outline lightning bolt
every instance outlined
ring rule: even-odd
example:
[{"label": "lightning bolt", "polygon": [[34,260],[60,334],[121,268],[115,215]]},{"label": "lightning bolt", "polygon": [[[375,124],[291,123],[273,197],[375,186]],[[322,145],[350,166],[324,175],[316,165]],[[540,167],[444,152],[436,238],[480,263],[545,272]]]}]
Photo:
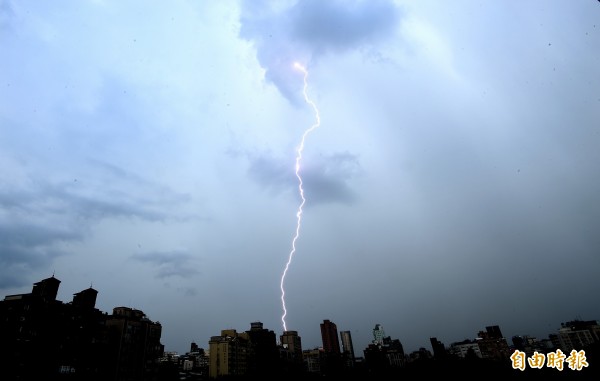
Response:
[{"label": "lightning bolt", "polygon": [[300,230],[303,212],[303,208],[306,201],[304,194],[303,181],[300,172],[300,165],[305,144],[306,137],[321,124],[319,111],[316,105],[309,97],[307,92],[308,86],[308,72],[306,68],[297,62],[294,63],[294,68],[302,72],[303,74],[303,93],[305,102],[312,107],[315,114],[315,123],[305,130],[303,134],[299,145],[296,150],[295,173],[298,180],[298,188],[301,199],[301,202],[297,210],[296,216],[297,220],[295,234],[292,241],[292,248],[289,254],[287,262],[280,281],[281,297],[283,312],[281,319],[284,331],[287,331],[285,318],[287,314],[285,299],[285,290],[284,286],[285,278],[294,255],[296,251],[296,243],[300,235]]}]

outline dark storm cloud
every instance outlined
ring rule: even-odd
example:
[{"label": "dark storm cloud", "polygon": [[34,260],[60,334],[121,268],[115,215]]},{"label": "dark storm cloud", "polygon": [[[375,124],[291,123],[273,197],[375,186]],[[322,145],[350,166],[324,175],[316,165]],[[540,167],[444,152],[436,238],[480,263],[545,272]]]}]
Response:
[{"label": "dark storm cloud", "polygon": [[293,6],[283,9],[275,9],[264,5],[258,8],[255,3],[242,8],[240,37],[255,43],[258,59],[265,72],[266,79],[274,84],[285,97],[295,104],[301,101],[296,83],[291,80],[290,70],[294,61],[311,62],[324,54],[335,53],[364,48],[378,41],[383,41],[385,37],[392,34],[401,17],[400,9],[392,2],[387,0],[367,1],[332,1],[305,0],[296,2]]},{"label": "dark storm cloud", "polygon": [[199,273],[198,271],[193,268],[193,257],[187,253],[180,251],[171,251],[167,252],[154,252],[135,254],[130,257],[132,259],[144,263],[148,263],[156,267],[156,274],[158,278],[178,277],[187,278]]},{"label": "dark storm cloud", "polygon": [[[0,247],[5,248],[16,248],[37,247],[60,241],[80,239],[81,235],[76,232],[74,232],[56,227],[37,226],[33,224],[28,225],[22,224],[7,223],[3,222],[0,232]],[[10,256],[3,255],[4,259]]]},{"label": "dark storm cloud", "polygon": [[303,182],[306,196],[311,198],[307,201],[307,207],[313,206],[318,204],[331,203],[354,204],[357,200],[357,196],[349,184],[350,180],[359,174],[361,169],[357,156],[347,153],[337,153],[320,157],[316,160],[308,161],[303,170]]},{"label": "dark storm cloud", "polygon": [[[190,195],[175,192],[163,185],[148,180],[143,177],[109,163],[97,161],[91,162],[99,171],[107,184],[118,183],[119,187],[106,186],[103,194],[95,195],[91,197],[83,195],[72,194],[71,199],[79,215],[88,218],[97,218],[106,216],[117,217],[134,217],[149,221],[163,221],[167,219],[186,219],[194,217],[187,215],[176,215],[172,213],[171,206],[184,204],[190,201]],[[131,189],[137,189],[133,193]]]},{"label": "dark storm cloud", "polygon": [[46,195],[25,191],[19,192],[11,191],[0,191],[0,287],[20,286],[29,283],[26,277],[32,270],[42,268],[49,265],[56,256],[61,254],[56,248],[60,243],[79,240],[83,237],[85,230],[83,226],[78,226],[71,221],[60,216],[62,212],[54,200]]},{"label": "dark storm cloud", "polygon": [[[170,208],[187,201],[188,197],[173,192],[141,179],[124,171],[106,164],[102,166],[108,170],[98,172],[98,177],[104,185],[94,182],[87,184],[76,179],[68,182],[54,183],[38,181],[31,181],[33,185],[28,188],[20,189],[16,187],[0,191],[0,276],[0,287],[19,286],[29,282],[25,275],[34,269],[49,265],[55,257],[66,254],[60,250],[60,244],[82,240],[88,235],[92,225],[104,219],[113,218],[136,218],[147,221],[164,221],[174,216]],[[126,192],[122,186],[132,181],[138,184],[139,192]]]},{"label": "dark storm cloud", "polygon": [[[312,159],[302,166],[300,171],[306,196],[311,199],[307,202],[307,207],[327,203],[336,203],[351,204],[355,202],[357,198],[349,183],[351,179],[361,172],[360,165],[357,157],[349,153],[336,153],[331,155],[322,155],[318,158]],[[249,175],[255,181],[270,192],[276,194],[287,191],[297,192],[298,180],[293,171],[294,164],[287,163],[265,155],[250,159]]]},{"label": "dark storm cloud", "polygon": [[265,155],[261,155],[256,157],[250,157],[250,166],[248,170],[251,179],[255,181],[272,194],[277,194],[283,191],[287,191],[296,185],[297,180],[293,171],[293,163],[276,159],[276,158]]},{"label": "dark storm cloud", "polygon": [[165,205],[180,204],[189,200],[186,195],[177,195],[164,189],[151,191],[139,184],[140,191],[137,193],[127,192],[120,186],[108,185],[113,181],[118,181],[113,177],[112,181],[107,179],[108,183],[103,187],[95,183],[79,186],[80,181],[75,179],[71,182],[64,182],[55,184],[47,183],[39,183],[35,188],[19,192],[9,191],[0,193],[0,206],[4,209],[13,209],[37,218],[53,215],[88,220],[97,220],[103,218],[119,217],[136,218],[149,221],[162,221],[171,217],[168,209]]},{"label": "dark storm cloud", "polygon": [[70,230],[64,227],[56,226],[46,226],[38,225],[32,221],[21,223],[15,223],[11,221],[0,221],[0,288],[24,285],[28,283],[25,275],[35,269],[39,269],[49,266],[54,258],[61,254],[55,249],[55,245],[62,242],[79,240],[84,236],[79,232]]},{"label": "dark storm cloud", "polygon": [[290,10],[291,18],[291,35],[294,40],[298,40],[310,48],[314,56],[329,52],[335,52],[347,50],[363,46],[379,40],[392,33],[400,17],[398,8],[392,3],[388,1],[356,1],[352,2],[344,1],[321,1],[312,0],[299,2]]}]

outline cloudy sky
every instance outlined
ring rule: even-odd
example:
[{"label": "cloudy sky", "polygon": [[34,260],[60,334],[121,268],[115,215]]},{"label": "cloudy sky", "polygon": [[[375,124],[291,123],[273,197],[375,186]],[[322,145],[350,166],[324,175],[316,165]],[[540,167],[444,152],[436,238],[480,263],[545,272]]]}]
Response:
[{"label": "cloudy sky", "polygon": [[58,298],[66,302],[91,284],[99,293],[96,307],[109,313],[116,305],[138,308],[163,325],[162,341],[167,350],[186,352],[192,341],[207,349],[209,339],[224,329],[247,330],[255,320],[280,335],[283,331],[280,280],[291,250],[301,199],[294,167],[302,134],[316,121],[316,114],[303,97],[303,73],[292,66],[299,61],[307,70],[307,94],[318,108],[321,122],[306,138],[299,167],[306,199],[296,249],[284,282],[287,329],[298,331],[306,349],[321,345],[319,324],[326,318],[352,333],[358,356],[371,340],[374,324],[382,324],[387,335],[400,340],[407,352],[430,346],[430,336],[447,344],[473,338],[488,325],[499,325],[506,338],[525,334],[545,338],[567,320],[599,320],[600,256],[600,3],[594,0],[562,1],[255,1],[0,1],[0,296],[30,292],[33,283],[53,275],[62,281]]}]

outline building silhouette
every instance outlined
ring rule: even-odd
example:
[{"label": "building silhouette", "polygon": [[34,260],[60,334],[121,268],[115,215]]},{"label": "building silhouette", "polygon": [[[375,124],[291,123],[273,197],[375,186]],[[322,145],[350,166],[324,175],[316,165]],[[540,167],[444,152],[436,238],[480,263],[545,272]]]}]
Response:
[{"label": "building silhouette", "polygon": [[[0,368],[3,380],[47,380],[131,381],[204,380],[209,378],[266,379],[274,378],[303,379],[317,378],[410,379],[426,375],[447,376],[471,374],[483,379],[488,375],[544,379],[582,375],[582,379],[598,378],[597,363],[600,358],[600,326],[596,320],[586,321],[577,320],[561,323],[560,329],[542,340],[528,336],[512,336],[513,345],[509,346],[498,325],[491,325],[478,332],[475,338],[453,343],[448,347],[434,337],[429,339],[433,353],[425,348],[406,354],[400,340],[386,336],[382,324],[376,324],[373,330],[373,341],[363,351],[364,357],[355,357],[350,330],[338,333],[336,323],[325,319],[320,325],[323,347],[303,351],[301,338],[297,331],[284,331],[277,342],[275,333],[263,327],[261,322],[251,322],[249,331],[241,332],[231,329],[222,330],[220,335],[211,337],[207,352],[192,342],[190,352],[180,356],[173,352],[166,353],[160,341],[163,328],[159,322],[152,321],[140,310],[123,306],[117,307],[109,314],[96,308],[98,291],[90,287],[74,294],[71,302],[61,302],[57,297],[61,281],[53,276],[34,283],[30,293],[7,295],[0,303]],[[559,350],[568,355],[572,352],[584,352],[591,367],[578,371],[566,368],[562,373],[553,368],[529,369],[522,373],[510,367],[510,357],[518,349],[528,356]]]},{"label": "building silhouette", "polygon": [[303,355],[304,367],[306,371],[310,374],[314,374],[321,375],[321,365],[324,357],[324,353],[323,348],[315,348],[303,350]]},{"label": "building silhouette", "polygon": [[38,298],[42,301],[48,303],[56,301],[58,290],[61,282],[53,276],[44,280],[34,283],[31,294],[33,298],[34,297]]},{"label": "building silhouette", "polygon": [[545,353],[553,351],[560,346],[555,345],[550,337],[555,336],[557,337],[557,335],[549,335],[549,338],[545,339],[539,339],[535,337],[528,335],[517,335],[512,337],[512,349],[517,350],[524,352],[528,356],[532,356],[536,351],[539,353]]},{"label": "building silhouette", "polygon": [[320,328],[323,346],[323,353],[321,367],[321,374],[325,375],[338,374],[342,371],[343,365],[338,335],[337,325],[329,320],[325,320],[320,324]]},{"label": "building silhouette", "polygon": [[125,307],[115,307],[112,314],[106,318],[106,326],[110,343],[111,368],[116,380],[148,380],[158,371],[158,361],[165,349],[160,342],[162,327],[160,323],[149,320],[141,310]]},{"label": "building silhouette", "polygon": [[341,354],[337,328],[336,324],[328,320],[324,320],[320,325],[321,334],[323,346],[323,349],[326,354]]},{"label": "building silhouette", "polygon": [[383,340],[385,336],[385,333],[382,325],[380,324],[376,324],[374,329],[373,330],[373,338],[374,336],[373,344],[379,345],[383,345]]},{"label": "building silhouette", "polygon": [[431,347],[432,345],[433,354],[436,359],[446,359],[447,357],[447,352],[444,344],[435,337],[431,337],[430,339]]},{"label": "building silhouette", "polygon": [[354,367],[355,359],[355,354],[352,340],[351,331],[341,331],[340,336],[342,347],[342,357],[345,367],[350,368]]},{"label": "building silhouette", "polygon": [[561,327],[558,331],[557,338],[557,345],[566,352],[569,352],[573,350],[579,350],[583,347],[588,346],[600,341],[600,326],[596,320],[587,321],[575,320],[561,323]]},{"label": "building silhouette", "polygon": [[383,328],[381,324],[376,324],[373,333],[374,339],[372,343],[367,346],[363,351],[365,360],[367,363],[368,371],[371,376],[384,376],[395,372],[404,367],[406,362],[404,350],[400,340],[385,336]]},{"label": "building silhouette", "polygon": [[248,369],[249,375],[253,376],[262,377],[275,376],[280,372],[279,359],[279,350],[277,347],[276,335],[274,331],[263,328],[263,323],[259,322],[252,322],[250,330],[245,332],[249,338],[251,344],[250,357]]},{"label": "building silhouette", "polygon": [[482,358],[490,359],[503,360],[508,359],[511,353],[507,340],[504,337],[498,325],[487,326],[485,331],[479,331],[478,336],[476,340],[481,352]]},{"label": "building silhouette", "polygon": [[[160,339],[160,324],[151,322],[139,311],[143,319],[137,327],[128,325],[126,329],[121,330],[115,329],[116,322],[120,320],[122,316],[110,315],[95,308],[98,292],[91,287],[75,294],[71,302],[65,303],[56,299],[59,287],[61,282],[53,276],[34,283],[31,293],[11,295],[6,296],[0,303],[0,368],[3,372],[3,380],[30,380],[34,379],[71,380],[134,380],[150,379],[163,349]],[[128,357],[140,361],[119,365],[119,360]]]},{"label": "building silhouette", "polygon": [[228,376],[246,376],[248,372],[248,363],[250,351],[250,336],[245,332],[239,333],[234,329],[226,329],[221,331],[221,335],[211,337],[209,344],[209,374],[210,378],[216,378]]},{"label": "building silhouette", "polygon": [[294,375],[307,373],[304,367],[301,339],[296,331],[285,331],[280,337],[281,342],[278,344],[275,339],[275,332],[264,328],[262,322],[252,322],[250,330],[241,333],[233,329],[222,330],[220,336],[212,336],[209,342],[209,369],[208,374],[210,379],[229,377],[267,378],[267,376]]},{"label": "building silhouette", "polygon": [[304,370],[304,366],[302,344],[301,337],[299,336],[297,331],[289,330],[283,332],[280,336],[280,357],[282,361],[282,365],[284,373],[302,373]]}]

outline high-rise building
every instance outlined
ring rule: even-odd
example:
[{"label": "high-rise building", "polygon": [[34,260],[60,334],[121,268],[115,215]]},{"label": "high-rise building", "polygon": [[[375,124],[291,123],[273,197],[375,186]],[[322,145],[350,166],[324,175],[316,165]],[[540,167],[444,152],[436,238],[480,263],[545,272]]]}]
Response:
[{"label": "high-rise building", "polygon": [[403,367],[405,363],[405,355],[403,347],[399,339],[391,339],[391,337],[382,337],[380,340],[378,335],[383,333],[383,328],[378,324],[375,328],[374,333],[375,339],[364,351],[365,359],[371,372],[376,375],[391,369],[395,369]]},{"label": "high-rise building", "polygon": [[503,337],[502,333],[499,326],[497,325],[493,325],[495,326],[487,326],[486,329],[487,338],[494,339],[502,339]]},{"label": "high-rise building", "polygon": [[151,321],[141,310],[121,306],[113,308],[113,314],[107,317],[106,324],[111,343],[110,350],[114,357],[114,372],[117,380],[148,379],[157,373],[160,359],[164,351],[164,347],[160,342],[162,327],[160,323]]},{"label": "high-rise building", "polygon": [[72,303],[75,307],[87,309],[92,309],[95,307],[98,291],[90,287],[87,289],[74,294]]},{"label": "high-rise building", "polygon": [[263,328],[263,322],[252,322],[250,330],[245,332],[249,338],[251,345],[251,349],[250,358],[248,366],[248,372],[250,375],[267,378],[272,375],[276,375],[279,371],[279,351],[277,347],[276,335],[274,331]]},{"label": "high-rise building", "polygon": [[496,326],[487,326],[485,331],[479,331],[477,339],[477,343],[482,356],[482,358],[491,359],[499,359],[508,358],[510,355],[510,349],[507,341],[502,334],[499,326],[495,325]]},{"label": "high-rise building", "polygon": [[302,350],[301,337],[299,336],[297,331],[284,331],[280,338],[281,344],[284,349],[288,350],[297,361],[302,361]]},{"label": "high-rise building", "polygon": [[284,366],[284,370],[291,373],[299,373],[303,368],[303,353],[301,339],[297,331],[284,331],[280,337],[281,349],[280,357]]},{"label": "high-rise building", "polygon": [[431,337],[430,339],[430,343],[431,343],[434,356],[437,359],[442,359],[446,358],[447,354],[446,349],[444,344],[435,337]]},{"label": "high-rise building", "polygon": [[322,360],[324,356],[323,349],[321,348],[312,348],[314,349],[303,350],[303,355],[304,363],[306,371],[310,374],[317,374],[321,373],[321,368]]},{"label": "high-rise building", "polygon": [[340,373],[344,366],[344,360],[341,355],[337,328],[336,324],[329,320],[325,320],[320,324],[323,347],[323,353],[321,365],[321,374],[326,377],[336,375]]},{"label": "high-rise building", "polygon": [[382,325],[380,324],[376,324],[374,329],[373,330],[373,338],[374,336],[373,344],[379,345],[383,345],[383,340],[385,336],[385,333]]},{"label": "high-rise building", "polygon": [[56,300],[58,290],[61,282],[53,276],[43,280],[34,284],[31,294],[36,296],[40,298],[46,302],[51,302]]},{"label": "high-rise building", "polygon": [[558,347],[567,352],[574,350],[578,351],[592,344],[600,342],[600,326],[596,320],[588,321],[575,320],[573,321],[561,323],[561,327],[558,332],[557,338],[559,343]]},{"label": "high-rise building", "polygon": [[237,333],[235,329],[229,329],[227,330],[222,330],[220,336],[212,336],[209,342],[209,374],[210,378],[217,378],[231,376],[243,376],[247,375],[247,370],[250,347],[250,341],[247,333]]},{"label": "high-rise building", "polygon": [[66,303],[56,299],[60,281],[53,276],[34,284],[30,294],[7,295],[0,304],[0,368],[6,374],[18,375],[21,379],[59,379],[112,380],[152,378],[164,347],[160,344],[161,329],[160,324],[151,322],[141,311],[120,307],[110,315],[95,308],[98,291],[91,287],[74,294],[72,302]]},{"label": "high-rise building", "polygon": [[340,335],[342,346],[342,353],[348,357],[352,360],[356,359],[355,358],[355,355],[352,341],[351,332],[349,331],[342,331],[341,330]]},{"label": "high-rise building", "polygon": [[62,374],[77,371],[76,376],[92,378],[98,376],[98,367],[105,364],[100,355],[107,352],[103,344],[103,330],[104,322],[102,313],[94,308],[94,304],[81,306],[76,296],[72,305],[55,299],[61,282],[53,276],[34,283],[31,293],[25,294],[8,295],[0,304],[0,368],[3,372],[18,375],[24,379],[53,379]]},{"label": "high-rise building", "polygon": [[328,320],[324,320],[320,325],[322,339],[324,352],[327,354],[333,353],[334,354],[340,354],[340,348],[337,328],[336,324]]}]

